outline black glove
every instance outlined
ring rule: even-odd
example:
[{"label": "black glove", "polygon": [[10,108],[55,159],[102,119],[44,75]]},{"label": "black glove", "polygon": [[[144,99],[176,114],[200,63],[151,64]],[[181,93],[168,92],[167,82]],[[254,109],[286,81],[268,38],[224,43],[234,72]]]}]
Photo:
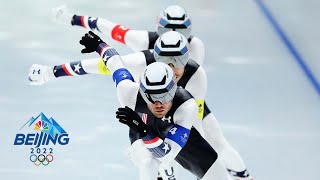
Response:
[{"label": "black glove", "polygon": [[130,108],[126,106],[124,107],[126,108],[118,108],[118,111],[115,113],[117,114],[116,118],[118,118],[120,122],[127,125],[134,131],[140,134],[141,138],[142,137],[146,136],[148,132],[148,128],[146,124],[144,123],[139,115]]},{"label": "black glove", "polygon": [[90,53],[96,51],[96,50],[100,43],[104,43],[100,38],[100,37],[95,34],[91,31],[88,32],[90,33],[86,33],[79,42],[82,45],[86,47],[80,51],[82,52],[80,53]]}]

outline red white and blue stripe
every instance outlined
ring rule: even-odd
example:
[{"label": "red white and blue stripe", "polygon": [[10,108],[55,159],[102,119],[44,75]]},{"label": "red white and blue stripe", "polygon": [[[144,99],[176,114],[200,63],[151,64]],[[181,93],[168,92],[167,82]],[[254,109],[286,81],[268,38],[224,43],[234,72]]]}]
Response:
[{"label": "red white and blue stripe", "polygon": [[144,143],[147,148],[155,157],[160,158],[164,156],[170,152],[171,151],[171,147],[170,144],[166,143],[161,139],[157,136],[153,134],[155,133],[149,132],[146,136],[142,137],[142,139]]},{"label": "red white and blue stripe", "polygon": [[[96,50],[97,54],[98,52],[100,56],[104,62],[104,63],[107,67],[107,61],[112,57],[116,55],[119,55],[117,51],[113,48],[109,46],[105,43],[100,43]],[[133,81],[134,81],[133,77],[129,71],[125,68],[120,68],[113,72],[113,79],[115,83],[116,81],[116,86],[122,81],[127,79]]]},{"label": "red white and blue stripe", "polygon": [[148,114],[144,113],[138,113],[138,114],[141,118],[144,123],[147,124],[148,122]]},{"label": "red white and blue stripe", "polygon": [[87,73],[83,68],[81,62],[82,61],[74,61],[76,62],[67,63],[60,65],[54,67],[54,74],[56,77],[67,76],[75,76],[87,74]]},{"label": "red white and blue stripe", "polygon": [[144,113],[143,112],[141,119],[142,117],[142,121],[146,124],[148,123],[148,114]]},{"label": "red white and blue stripe", "polygon": [[97,22],[98,18],[91,17],[87,16],[80,16],[74,15],[71,24],[74,25],[81,26],[87,29],[96,30],[96,29],[99,30],[97,26]]},{"label": "red white and blue stripe", "polygon": [[100,56],[103,60],[106,66],[107,66],[107,62],[111,57],[115,55],[119,55],[117,51],[113,48],[109,46],[105,43],[100,43],[96,50],[97,54],[98,52]]}]

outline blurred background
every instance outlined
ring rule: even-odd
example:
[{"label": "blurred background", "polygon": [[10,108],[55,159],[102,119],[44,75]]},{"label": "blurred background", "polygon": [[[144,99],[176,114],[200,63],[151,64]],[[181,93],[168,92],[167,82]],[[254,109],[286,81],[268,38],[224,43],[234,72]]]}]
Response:
[{"label": "blurred background", "polygon": [[[110,76],[89,75],[80,77],[64,78],[49,82],[42,86],[30,86],[27,78],[28,70],[32,64],[55,65],[99,56],[95,54],[83,55],[79,52],[82,48],[78,42],[86,30],[78,27],[58,25],[52,21],[51,8],[64,4],[76,14],[102,17],[129,27],[133,29],[154,31],[156,18],[162,9],[168,5],[177,4],[185,7],[192,17],[193,29],[191,33],[204,41],[206,53],[204,66],[208,76],[208,87],[207,102],[222,126],[223,131],[228,140],[240,153],[255,180],[281,179],[299,180],[304,179],[318,179],[318,167],[320,147],[320,104],[319,95],[320,67],[319,34],[320,2],[315,0],[241,0],[155,1],[141,0],[137,1],[123,0],[114,1],[102,0],[89,1],[81,0],[57,1],[41,0],[18,1],[14,0],[8,1],[0,0],[0,57],[1,61],[0,70],[0,179],[16,180],[20,179],[29,180],[37,178],[56,179],[138,179],[137,170],[127,157],[126,150],[129,144],[126,126],[119,124],[115,118],[115,112],[118,106],[114,84]],[[41,112],[52,117],[69,133],[70,141],[66,146],[55,146],[55,162],[46,167],[35,167],[29,160],[30,146],[14,146],[13,141],[21,126],[32,117],[37,116]],[[108,43],[124,55],[133,52],[124,46],[99,34]],[[180,168],[178,174],[186,180],[191,180],[196,178]],[[276,23],[268,18],[267,10],[272,13]],[[261,10],[260,2],[264,3],[267,11]],[[282,30],[277,29],[277,23]]]}]

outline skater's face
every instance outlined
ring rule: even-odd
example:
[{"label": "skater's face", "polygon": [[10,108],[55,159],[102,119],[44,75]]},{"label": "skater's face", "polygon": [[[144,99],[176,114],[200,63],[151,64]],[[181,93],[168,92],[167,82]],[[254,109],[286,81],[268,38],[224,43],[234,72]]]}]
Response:
[{"label": "skater's face", "polygon": [[165,104],[162,104],[158,101],[157,101],[153,104],[148,104],[148,109],[156,116],[154,117],[160,118],[164,117],[168,112],[172,106],[172,101],[169,102]]},{"label": "skater's face", "polygon": [[184,67],[182,68],[175,68],[173,64],[169,63],[171,64],[168,64],[172,69],[173,70],[176,77],[176,80],[179,81],[184,73]]}]

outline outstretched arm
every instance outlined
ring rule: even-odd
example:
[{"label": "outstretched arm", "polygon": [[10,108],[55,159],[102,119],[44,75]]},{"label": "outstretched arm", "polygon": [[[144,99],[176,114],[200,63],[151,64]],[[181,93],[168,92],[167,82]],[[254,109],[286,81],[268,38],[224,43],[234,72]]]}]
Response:
[{"label": "outstretched arm", "polygon": [[105,64],[101,58],[96,58],[92,59],[89,59],[67,63],[50,67],[51,66],[46,66],[42,65],[34,64],[30,67],[29,72],[29,76],[30,84],[33,85],[41,85],[47,82],[47,81],[55,79],[59,77],[66,76],[77,76],[89,74],[93,74],[110,75],[111,73],[108,68],[106,68]]},{"label": "outstretched arm", "polygon": [[117,88],[117,93],[120,104],[123,106],[127,105],[128,106],[133,107],[134,103],[134,96],[127,97],[128,94],[133,93],[138,91],[138,84],[134,82],[133,76],[131,74],[124,66],[121,57],[114,48],[110,47],[97,36],[92,32],[90,32],[81,38],[80,44],[84,45],[86,47],[80,52],[85,53],[90,53],[96,51],[101,55],[101,59],[92,59],[73,62],[51,67],[39,65],[34,65],[30,68],[29,75],[30,85],[39,85],[43,84],[48,81],[62,76],[73,76],[84,75],[90,73],[108,74],[112,74],[113,80],[115,81]]},{"label": "outstretched arm", "polygon": [[158,38],[155,32],[151,32],[138,30],[133,30],[129,28],[119,24],[113,22],[106,19],[89,16],[83,15],[77,15],[73,14],[65,7],[57,7],[54,11],[55,18],[59,21],[65,21],[64,24],[70,24],[73,26],[78,26],[94,31],[98,31],[110,38],[115,40],[126,45],[130,48],[135,51],[139,51],[149,49],[153,49],[153,47],[149,48],[150,40],[154,41]]},{"label": "outstretched arm", "polygon": [[96,58],[92,59],[89,59],[67,63],[60,65],[55,66],[53,70],[54,74],[57,78],[63,76],[76,76],[88,74],[96,74],[109,75],[112,73],[106,67],[104,64],[103,60],[100,58]]}]

